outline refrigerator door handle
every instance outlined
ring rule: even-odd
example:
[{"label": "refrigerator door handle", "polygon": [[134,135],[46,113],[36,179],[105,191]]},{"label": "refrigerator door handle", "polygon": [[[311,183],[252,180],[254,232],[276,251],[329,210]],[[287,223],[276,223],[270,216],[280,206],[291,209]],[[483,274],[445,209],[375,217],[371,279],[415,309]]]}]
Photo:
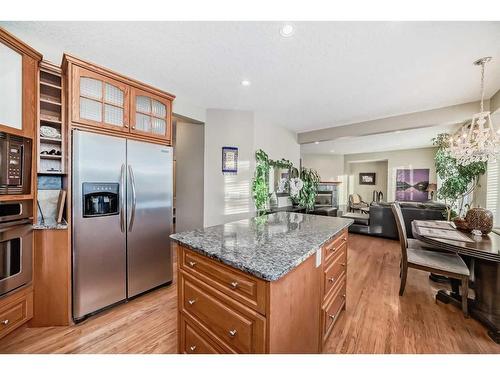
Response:
[{"label": "refrigerator door handle", "polygon": [[121,168],[120,181],[120,203],[119,201],[120,207],[120,224],[121,232],[124,233],[126,229],[125,220],[125,215],[124,211],[125,203],[124,199],[125,195],[125,174],[126,168],[125,164],[122,164]]},{"label": "refrigerator door handle", "polygon": [[129,227],[128,231],[131,232],[132,230],[135,218],[136,204],[136,193],[135,180],[132,167],[130,164],[128,167],[130,177],[132,193],[132,208],[130,220]]}]

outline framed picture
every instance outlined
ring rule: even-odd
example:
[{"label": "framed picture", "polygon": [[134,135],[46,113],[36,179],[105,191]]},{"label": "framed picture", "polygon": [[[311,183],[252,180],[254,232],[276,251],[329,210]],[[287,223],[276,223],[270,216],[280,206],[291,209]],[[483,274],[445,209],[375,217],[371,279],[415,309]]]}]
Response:
[{"label": "framed picture", "polygon": [[237,174],[238,160],[238,147],[222,147],[222,174]]},{"label": "framed picture", "polygon": [[375,185],[376,177],[376,173],[359,173],[359,184],[362,185]]},{"label": "framed picture", "polygon": [[420,202],[428,200],[428,193],[427,189],[429,185],[429,177],[430,169],[397,169],[396,174],[396,201],[418,201]]}]

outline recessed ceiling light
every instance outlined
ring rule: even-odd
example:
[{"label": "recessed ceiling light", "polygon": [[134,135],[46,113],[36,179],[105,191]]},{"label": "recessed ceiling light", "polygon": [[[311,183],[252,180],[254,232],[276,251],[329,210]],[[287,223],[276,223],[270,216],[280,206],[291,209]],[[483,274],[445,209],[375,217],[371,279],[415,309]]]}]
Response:
[{"label": "recessed ceiling light", "polygon": [[332,149],[332,150],[329,151],[332,153],[334,153],[336,151]]},{"label": "recessed ceiling light", "polygon": [[284,37],[290,37],[293,35],[295,31],[295,27],[291,24],[289,23],[287,23],[283,25],[282,26],[280,29],[280,34]]},{"label": "recessed ceiling light", "polygon": [[246,80],[242,80],[241,83],[242,86],[250,86],[251,84],[251,82],[250,81],[245,79]]},{"label": "recessed ceiling light", "polygon": [[316,145],[320,143],[319,141],[315,141],[314,144],[316,144]]},{"label": "recessed ceiling light", "polygon": [[395,133],[401,133],[401,130],[396,130]]}]

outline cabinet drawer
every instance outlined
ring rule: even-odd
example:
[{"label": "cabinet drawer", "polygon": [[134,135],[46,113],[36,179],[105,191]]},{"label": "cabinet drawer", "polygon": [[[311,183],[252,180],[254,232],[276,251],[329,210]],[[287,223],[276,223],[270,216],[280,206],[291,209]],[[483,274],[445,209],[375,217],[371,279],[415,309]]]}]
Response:
[{"label": "cabinet drawer", "polygon": [[247,309],[246,313],[242,309],[238,309],[209,293],[206,287],[182,273],[180,278],[181,288],[180,309],[186,314],[199,322],[225,343],[239,353],[261,353],[264,351],[265,325],[265,319],[258,314]]},{"label": "cabinet drawer", "polygon": [[327,339],[346,302],[346,286],[345,277],[343,277],[330,300],[325,304],[322,310],[322,325],[323,341]]},{"label": "cabinet drawer", "polygon": [[16,328],[20,326],[32,318],[33,312],[33,293],[29,292],[18,297],[20,298],[15,298],[0,307],[0,337],[4,336]]},{"label": "cabinet drawer", "polygon": [[180,246],[181,252],[181,267],[186,271],[196,276],[196,278],[208,284],[264,315],[265,311],[266,285],[265,281],[257,279],[236,270],[230,268],[215,261],[210,260]]},{"label": "cabinet drawer", "polygon": [[337,253],[342,249],[344,245],[347,246],[348,234],[347,230],[343,230],[343,232],[335,238],[328,244],[324,245],[324,259],[325,265],[329,265],[327,264],[332,261]]},{"label": "cabinet drawer", "polygon": [[331,262],[324,267],[323,276],[323,299],[330,295],[332,291],[338,284],[341,280],[345,280],[346,269],[347,263],[347,255],[346,246],[342,245],[340,249],[336,253]]},{"label": "cabinet drawer", "polygon": [[180,317],[181,321],[181,328],[182,332],[181,336],[183,341],[181,344],[181,352],[185,354],[218,354],[225,353],[218,346],[211,341],[209,337],[194,325],[189,322],[181,315]]}]

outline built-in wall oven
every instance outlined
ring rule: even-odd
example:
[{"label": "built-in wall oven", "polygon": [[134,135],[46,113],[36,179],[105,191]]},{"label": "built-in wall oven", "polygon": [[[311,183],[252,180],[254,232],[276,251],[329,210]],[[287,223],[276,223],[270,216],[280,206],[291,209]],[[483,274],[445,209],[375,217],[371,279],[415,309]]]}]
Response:
[{"label": "built-in wall oven", "polygon": [[0,202],[0,298],[4,295],[32,281],[32,259],[33,255],[32,246],[32,201],[18,201]]}]

